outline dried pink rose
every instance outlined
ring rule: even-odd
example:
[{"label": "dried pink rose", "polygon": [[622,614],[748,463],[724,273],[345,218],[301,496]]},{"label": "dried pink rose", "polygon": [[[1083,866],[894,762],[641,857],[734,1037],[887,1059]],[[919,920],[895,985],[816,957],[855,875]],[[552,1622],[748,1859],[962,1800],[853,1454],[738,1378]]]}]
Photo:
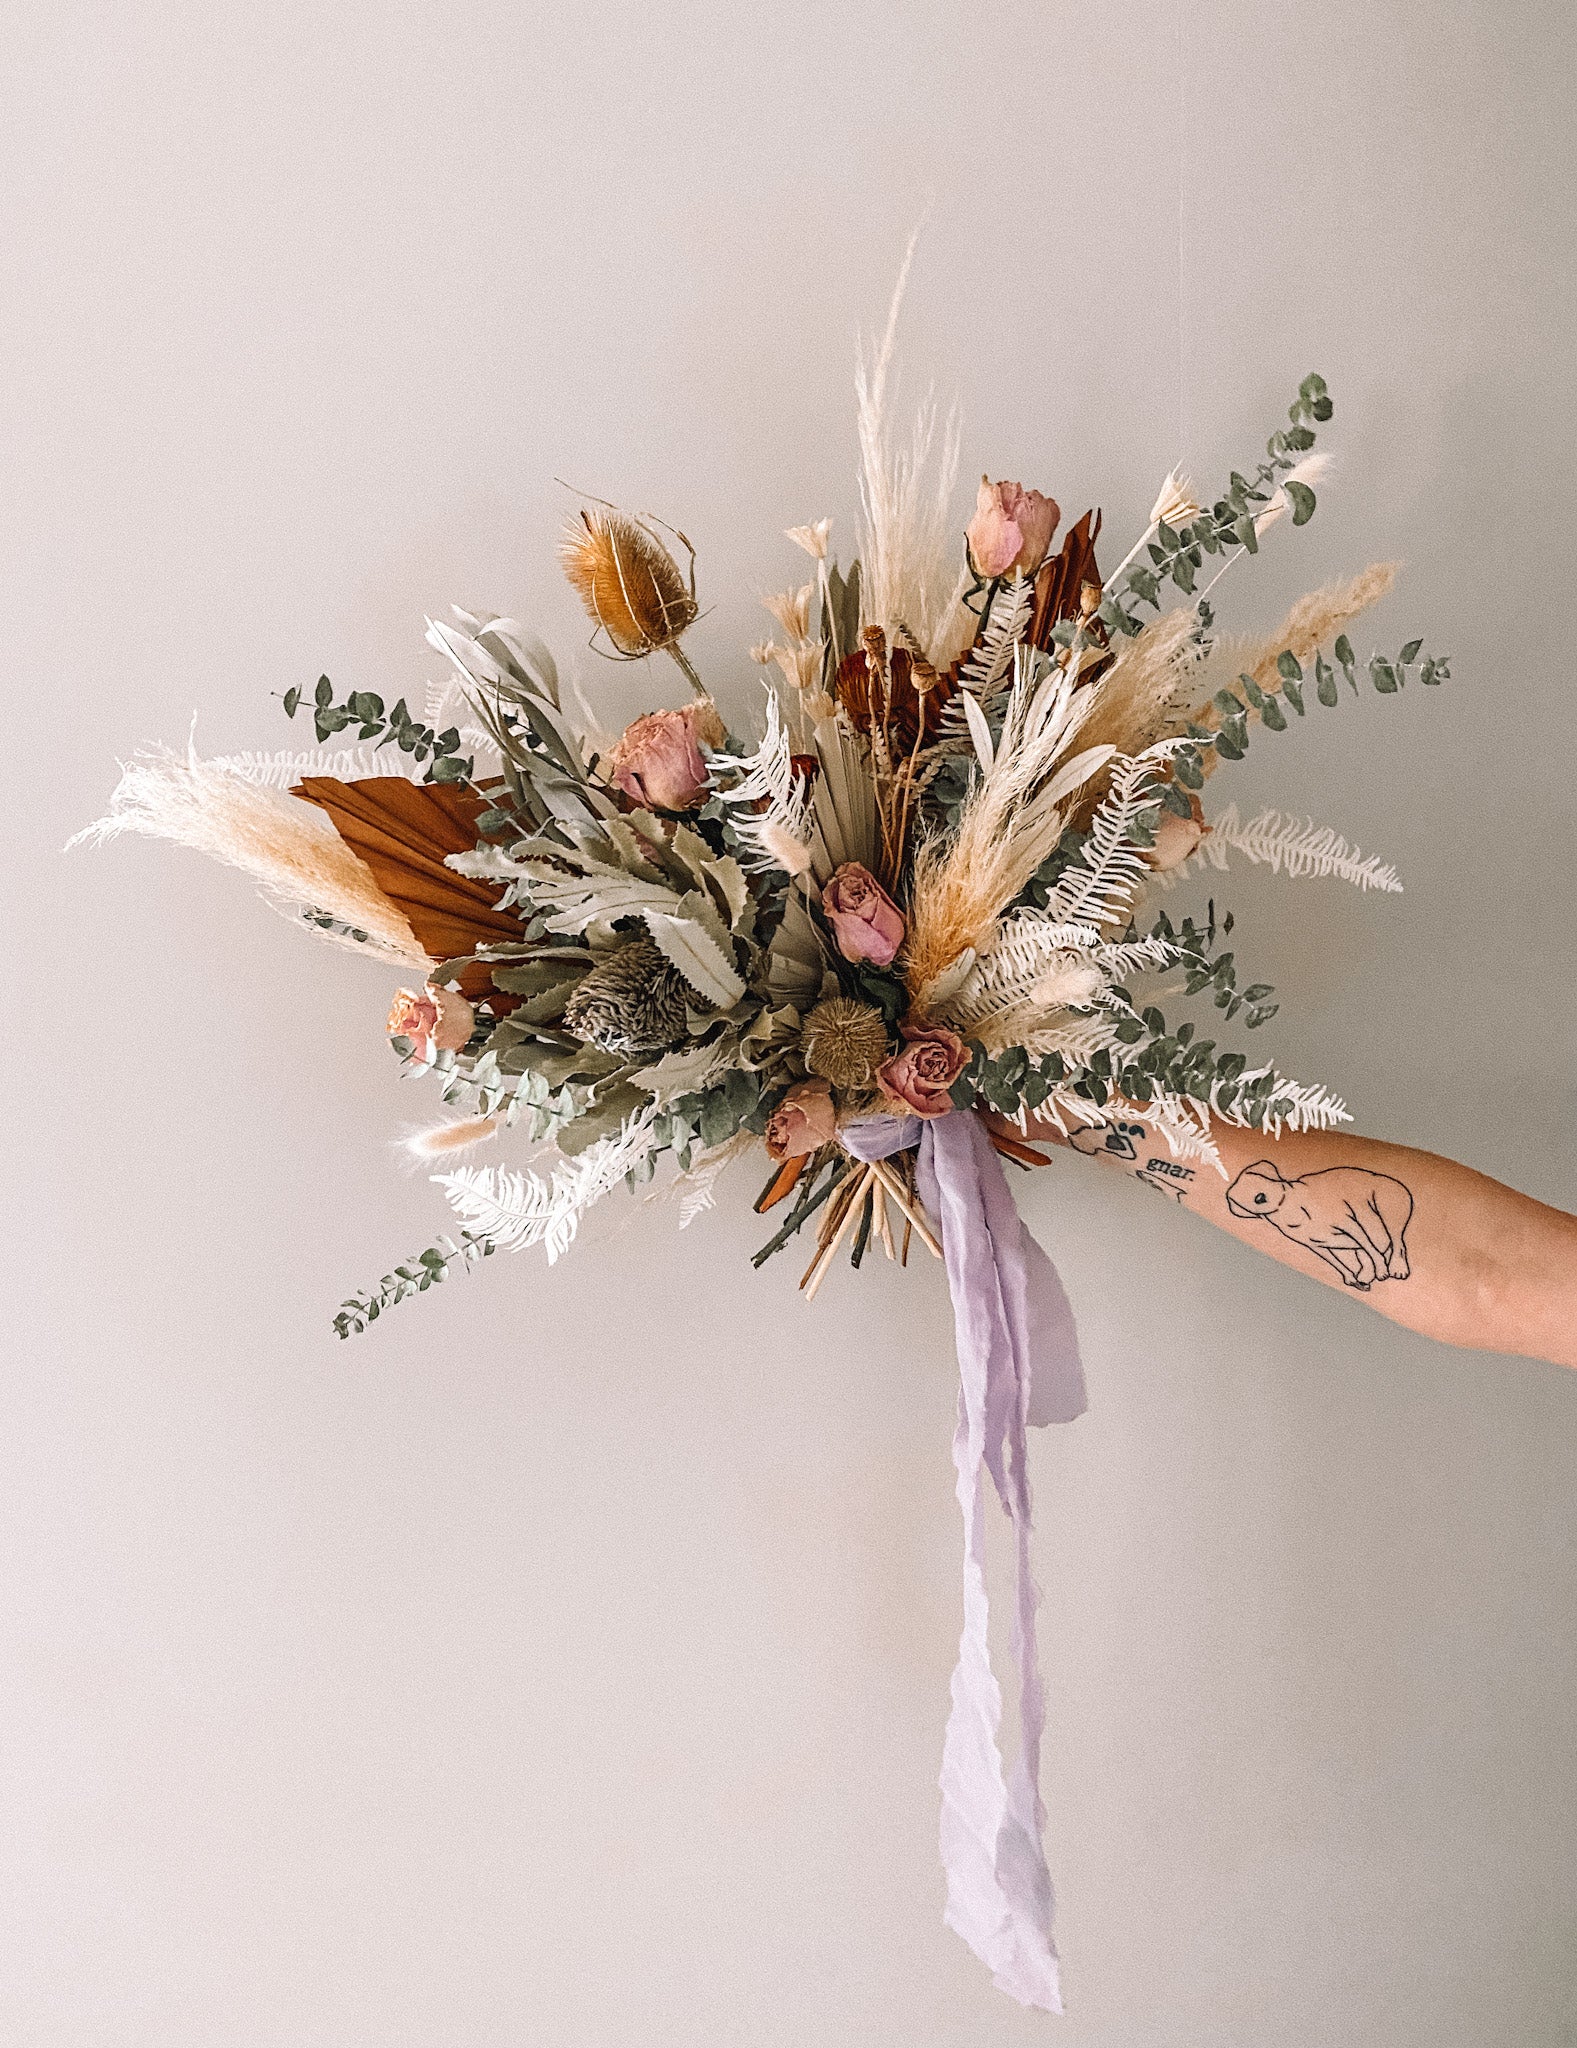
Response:
[{"label": "dried pink rose", "polygon": [[1012,481],[993,482],[982,476],[974,515],[966,530],[970,559],[977,574],[988,580],[1013,573],[1031,576],[1044,560],[1060,520],[1060,509],[1054,500]]},{"label": "dried pink rose", "polygon": [[721,745],[725,735],[721,719],[709,698],[675,709],[660,710],[638,718],[625,731],[606,757],[606,768],[612,783],[638,804],[668,811],[684,811],[696,808],[705,797],[708,770],[700,749],[702,743],[712,747]]},{"label": "dried pink rose", "polygon": [[904,939],[906,927],[903,915],[863,864],[848,861],[836,869],[822,889],[821,906],[831,926],[841,955],[850,962],[865,961],[882,968],[890,965]]},{"label": "dried pink rose", "polygon": [[949,1090],[968,1064],[969,1052],[960,1036],[945,1027],[900,1024],[900,1033],[906,1042],[902,1051],[884,1063],[875,1076],[881,1089],[895,1103],[923,1119],[937,1118],[953,1109]]},{"label": "dried pink rose", "polygon": [[768,1119],[765,1134],[767,1148],[774,1159],[783,1160],[807,1154],[832,1141],[836,1131],[836,1114],[830,1085],[826,1080],[815,1079],[796,1084],[790,1089]]},{"label": "dried pink rose", "polygon": [[475,1013],[469,1001],[460,992],[428,983],[422,990],[400,989],[396,994],[386,1027],[388,1035],[410,1041],[414,1055],[429,1064],[437,1050],[458,1051],[468,1042],[474,1027]]}]

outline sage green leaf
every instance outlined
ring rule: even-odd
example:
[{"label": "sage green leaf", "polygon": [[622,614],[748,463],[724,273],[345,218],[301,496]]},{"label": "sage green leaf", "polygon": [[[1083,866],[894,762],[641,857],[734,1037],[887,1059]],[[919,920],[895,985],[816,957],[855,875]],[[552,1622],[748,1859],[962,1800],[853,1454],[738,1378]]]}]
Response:
[{"label": "sage green leaf", "polygon": [[1292,505],[1292,518],[1294,527],[1301,527],[1312,517],[1316,508],[1316,495],[1304,482],[1288,480],[1283,487]]},{"label": "sage green leaf", "polygon": [[744,993],[744,984],[725,949],[697,917],[677,915],[660,909],[646,908],[641,912],[654,941],[692,989],[706,1002],[719,1009],[730,1009]]}]

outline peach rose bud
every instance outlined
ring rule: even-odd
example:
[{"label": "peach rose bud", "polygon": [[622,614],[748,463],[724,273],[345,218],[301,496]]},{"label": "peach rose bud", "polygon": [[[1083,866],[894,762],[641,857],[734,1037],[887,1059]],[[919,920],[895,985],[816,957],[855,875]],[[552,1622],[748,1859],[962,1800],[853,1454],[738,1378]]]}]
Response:
[{"label": "peach rose bud", "polygon": [[832,1141],[836,1132],[836,1114],[830,1083],[816,1078],[792,1086],[768,1119],[764,1140],[772,1157],[780,1161],[809,1153]]},{"label": "peach rose bud", "polygon": [[851,962],[864,961],[881,968],[890,965],[904,939],[906,927],[903,915],[863,864],[849,862],[837,868],[822,889],[821,903],[842,957]]},{"label": "peach rose bud", "polygon": [[437,1051],[458,1051],[468,1043],[474,1029],[475,1011],[467,999],[458,991],[429,984],[419,991],[404,989],[397,991],[387,1022],[387,1035],[409,1040],[415,1057],[429,1065]]},{"label": "peach rose bud", "polygon": [[1149,863],[1157,872],[1167,872],[1178,868],[1192,856],[1208,832],[1197,796],[1189,791],[1191,815],[1186,818],[1168,809],[1162,808],[1155,830],[1154,842],[1149,851]]},{"label": "peach rose bud", "polygon": [[992,482],[984,476],[979,487],[976,511],[966,530],[971,563],[978,575],[989,580],[1010,574],[1032,575],[1044,560],[1060,519],[1060,507],[1049,497],[1010,481]]},{"label": "peach rose bud", "polygon": [[877,1069],[877,1084],[895,1105],[925,1120],[938,1117],[952,1110],[951,1088],[968,1064],[969,1050],[956,1033],[942,1026],[921,1027],[903,1023],[899,1029],[906,1042],[902,1050]]},{"label": "peach rose bud", "polygon": [[639,805],[679,812],[695,809],[705,800],[708,772],[700,745],[719,746],[725,734],[715,707],[709,700],[648,714],[632,722],[610,751],[605,766],[614,785]]}]

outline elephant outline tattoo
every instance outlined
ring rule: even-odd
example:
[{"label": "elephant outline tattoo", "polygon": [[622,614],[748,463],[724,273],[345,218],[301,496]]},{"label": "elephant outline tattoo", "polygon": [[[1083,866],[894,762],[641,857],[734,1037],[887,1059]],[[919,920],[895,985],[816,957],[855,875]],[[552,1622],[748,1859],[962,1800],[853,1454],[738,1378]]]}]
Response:
[{"label": "elephant outline tattoo", "polygon": [[1269,1222],[1290,1241],[1314,1254],[1338,1273],[1344,1286],[1365,1292],[1378,1281],[1408,1279],[1410,1271],[1405,1235],[1414,1207],[1411,1191],[1397,1178],[1358,1167],[1336,1166],[1285,1179],[1269,1159],[1245,1167],[1227,1187],[1228,1210],[1239,1218]]}]

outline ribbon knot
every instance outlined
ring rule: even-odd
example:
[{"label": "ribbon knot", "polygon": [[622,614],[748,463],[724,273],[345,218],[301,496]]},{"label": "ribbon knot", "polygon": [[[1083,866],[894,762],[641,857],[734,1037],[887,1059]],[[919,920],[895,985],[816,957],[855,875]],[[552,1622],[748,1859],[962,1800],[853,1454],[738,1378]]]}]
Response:
[{"label": "ribbon knot", "polygon": [[[955,1318],[960,1390],[953,1453],[964,1523],[964,1618],[942,1760],[940,1844],[948,1891],[946,1922],[992,1970],[997,1986],[1028,2005],[1061,2012],[1056,1952],[1051,1937],[1053,1893],[1043,1847],[1044,1813],[1037,1784],[1045,1701],[1037,1654],[1026,1427],[1075,1420],[1086,1408],[1085,1384],[1072,1310],[1052,1262],[1022,1223],[997,1154],[977,1116],[955,1112],[935,1119],[873,1115],[839,1134],[850,1154],[868,1163],[915,1148],[917,1192],[939,1227]],[[1016,1594],[1011,1641],[1019,1682],[1019,1747],[1011,1775],[1005,1774],[999,1740],[1003,1696],[991,1666],[985,1573],[984,1473],[988,1472],[1015,1534]]]}]

